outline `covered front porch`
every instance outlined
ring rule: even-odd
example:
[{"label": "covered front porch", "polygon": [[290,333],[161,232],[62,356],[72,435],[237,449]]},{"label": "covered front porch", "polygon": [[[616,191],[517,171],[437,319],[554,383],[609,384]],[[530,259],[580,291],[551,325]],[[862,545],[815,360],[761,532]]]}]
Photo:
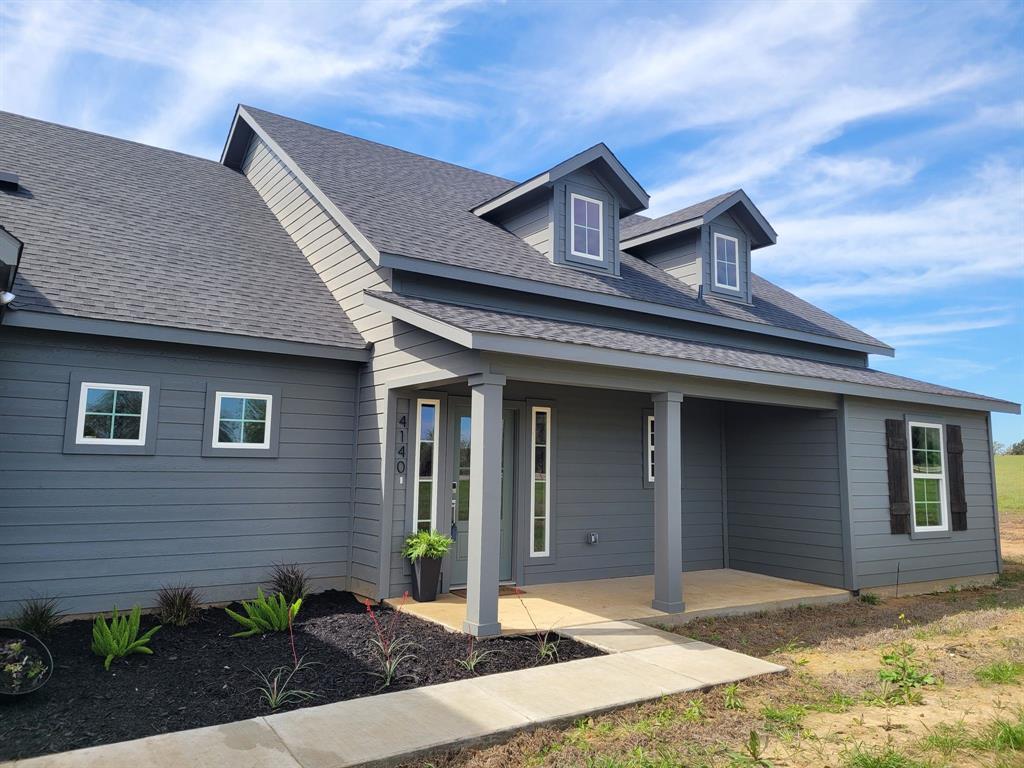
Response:
[{"label": "covered front porch", "polygon": [[[504,589],[498,599],[498,620],[504,635],[526,634],[568,627],[577,627],[611,621],[633,620],[654,624],[679,624],[698,617],[733,615],[804,605],[844,602],[850,599],[851,592],[825,586],[726,568],[686,572],[681,578],[685,583],[686,602],[683,613],[666,613],[652,607],[651,598],[654,591],[654,575],[532,585],[515,590]],[[393,598],[386,601],[394,607],[403,606],[406,612],[456,631],[462,631],[466,615],[466,599],[456,593],[446,593],[433,602],[420,603],[404,598]]]}]

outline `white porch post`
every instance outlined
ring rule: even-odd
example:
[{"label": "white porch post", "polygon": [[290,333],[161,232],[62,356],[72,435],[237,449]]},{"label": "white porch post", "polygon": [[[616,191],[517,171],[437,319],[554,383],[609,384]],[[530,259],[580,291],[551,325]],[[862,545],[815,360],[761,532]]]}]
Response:
[{"label": "white porch post", "polygon": [[500,542],[501,480],[504,375],[478,374],[468,379],[471,390],[471,446],[467,583],[467,607],[464,631],[479,638],[501,634],[498,615]]},{"label": "white porch post", "polygon": [[678,613],[684,610],[682,586],[682,458],[681,393],[667,392],[654,395],[655,469],[655,581],[653,608],[670,613]]}]

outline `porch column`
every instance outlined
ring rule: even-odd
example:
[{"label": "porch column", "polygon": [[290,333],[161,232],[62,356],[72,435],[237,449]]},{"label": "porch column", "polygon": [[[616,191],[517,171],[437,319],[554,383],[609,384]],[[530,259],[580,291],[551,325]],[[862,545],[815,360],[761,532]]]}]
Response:
[{"label": "porch column", "polygon": [[681,534],[682,502],[682,441],[681,406],[683,394],[675,392],[654,394],[655,472],[655,568],[653,609],[676,614],[684,610],[682,590],[682,543]]},{"label": "porch column", "polygon": [[491,374],[478,374],[468,379],[471,390],[471,446],[467,583],[467,610],[463,631],[478,637],[499,635],[498,607],[499,585],[503,393],[505,376]]}]

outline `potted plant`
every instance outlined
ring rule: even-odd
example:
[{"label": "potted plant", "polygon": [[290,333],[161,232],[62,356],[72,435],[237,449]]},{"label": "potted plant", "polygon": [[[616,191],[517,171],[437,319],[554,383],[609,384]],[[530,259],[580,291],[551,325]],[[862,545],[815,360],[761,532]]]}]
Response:
[{"label": "potted plant", "polygon": [[412,562],[414,573],[412,595],[417,602],[435,601],[437,594],[442,560],[452,544],[452,539],[436,531],[420,531],[410,535],[406,540],[402,555]]},{"label": "potted plant", "polygon": [[39,690],[48,680],[52,672],[53,663],[51,654],[45,644],[35,636],[27,632],[12,628],[0,628],[0,697],[11,697],[25,695]]}]

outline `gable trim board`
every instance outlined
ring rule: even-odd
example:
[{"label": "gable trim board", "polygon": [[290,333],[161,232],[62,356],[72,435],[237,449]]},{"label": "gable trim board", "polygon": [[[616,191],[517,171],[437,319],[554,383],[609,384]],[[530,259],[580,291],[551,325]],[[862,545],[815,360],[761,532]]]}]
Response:
[{"label": "gable trim board", "polygon": [[[367,304],[398,319],[429,331],[470,349],[622,368],[628,368],[817,391],[961,408],[1019,413],[1020,405],[963,394],[940,394],[830,379],[824,377],[744,368],[742,364],[732,365],[651,354],[500,333],[471,330],[437,318],[409,306],[396,303],[405,297],[368,291],[365,298]],[[792,362],[825,371],[830,370],[885,375],[866,369],[845,369],[841,366],[802,360],[764,353],[734,350],[740,355],[767,362],[778,361]],[[606,329],[614,333],[635,337],[637,341],[654,338],[670,343],[677,342],[695,347],[712,347],[691,342]],[[547,321],[564,327],[564,337],[571,337],[581,326]],[[487,312],[498,318],[522,317],[509,313]],[[430,308],[431,302],[415,300],[417,304]]]}]

